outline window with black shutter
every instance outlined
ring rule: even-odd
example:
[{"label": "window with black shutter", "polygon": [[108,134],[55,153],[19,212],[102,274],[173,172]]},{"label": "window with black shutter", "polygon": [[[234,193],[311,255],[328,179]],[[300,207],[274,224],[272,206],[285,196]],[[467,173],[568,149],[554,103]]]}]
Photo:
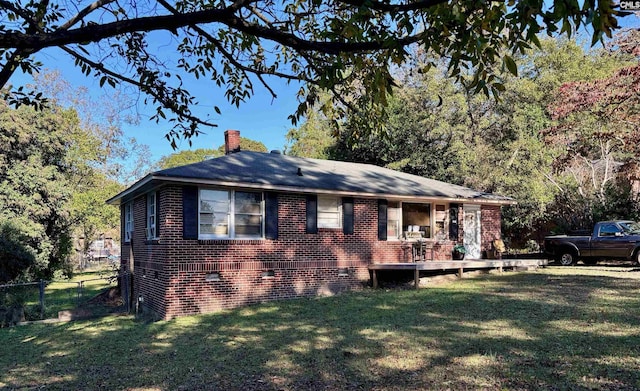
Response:
[{"label": "window with black shutter", "polygon": [[378,240],[387,240],[387,212],[388,202],[384,199],[380,199],[378,202]]},{"label": "window with black shutter", "polygon": [[348,235],[354,233],[354,223],[355,225],[354,216],[354,202],[353,198],[349,197],[343,197],[342,200],[343,227],[343,233]]},{"label": "window with black shutter", "polygon": [[318,233],[317,214],[318,214],[317,207],[317,195],[307,195],[306,200],[306,233],[313,234]]}]

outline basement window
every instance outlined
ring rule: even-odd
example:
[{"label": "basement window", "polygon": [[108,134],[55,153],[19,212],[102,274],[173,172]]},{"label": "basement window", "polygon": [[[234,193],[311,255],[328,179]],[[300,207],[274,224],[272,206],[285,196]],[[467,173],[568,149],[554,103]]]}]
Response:
[{"label": "basement window", "polygon": [[273,270],[267,270],[262,273],[262,277],[263,279],[268,278],[274,278],[275,276],[275,271]]},{"label": "basement window", "polygon": [[210,273],[205,276],[205,281],[210,282],[220,281],[220,273],[218,272],[212,272],[214,273]]}]

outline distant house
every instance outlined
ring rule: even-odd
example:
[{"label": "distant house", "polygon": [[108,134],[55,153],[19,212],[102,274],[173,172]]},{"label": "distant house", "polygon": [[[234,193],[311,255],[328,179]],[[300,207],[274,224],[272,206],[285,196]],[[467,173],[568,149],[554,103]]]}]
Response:
[{"label": "distant house", "polygon": [[479,258],[493,240],[500,237],[501,206],[513,203],[511,198],[474,191],[467,188],[371,165],[285,156],[277,152],[265,153],[240,151],[239,131],[225,131],[226,155],[201,162],[151,173],[107,202],[120,206],[122,223],[122,268],[133,272],[134,296],[143,307],[166,319],[189,314],[204,313],[263,301],[324,294],[364,287],[370,279],[368,264],[379,262],[407,262],[411,256],[410,243],[421,237],[433,243],[433,259],[450,259],[453,245],[464,242],[468,258]]}]

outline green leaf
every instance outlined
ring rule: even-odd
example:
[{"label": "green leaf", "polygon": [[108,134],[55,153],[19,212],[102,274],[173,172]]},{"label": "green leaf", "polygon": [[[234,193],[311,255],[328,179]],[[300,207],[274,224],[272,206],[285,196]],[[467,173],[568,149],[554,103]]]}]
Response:
[{"label": "green leaf", "polygon": [[503,58],[503,60],[504,64],[511,74],[512,74],[517,77],[518,75],[518,71],[517,66],[515,62],[510,56],[506,55]]},{"label": "green leaf", "polygon": [[506,89],[504,85],[500,83],[495,83],[491,86],[496,90],[502,92],[504,92]]}]

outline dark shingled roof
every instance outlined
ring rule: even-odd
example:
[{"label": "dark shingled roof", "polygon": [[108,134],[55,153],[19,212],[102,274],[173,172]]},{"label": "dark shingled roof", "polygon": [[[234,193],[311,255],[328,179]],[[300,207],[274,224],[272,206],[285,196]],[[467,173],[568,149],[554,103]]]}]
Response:
[{"label": "dark shingled roof", "polygon": [[337,161],[293,157],[280,154],[243,151],[192,164],[163,170],[152,173],[107,202],[118,203],[122,198],[145,190],[143,185],[153,182],[177,181],[210,184],[230,185],[277,190],[327,193],[325,192],[351,193],[355,195],[440,198],[475,200],[503,204],[514,203],[512,198],[476,191],[468,188],[372,165]]}]

